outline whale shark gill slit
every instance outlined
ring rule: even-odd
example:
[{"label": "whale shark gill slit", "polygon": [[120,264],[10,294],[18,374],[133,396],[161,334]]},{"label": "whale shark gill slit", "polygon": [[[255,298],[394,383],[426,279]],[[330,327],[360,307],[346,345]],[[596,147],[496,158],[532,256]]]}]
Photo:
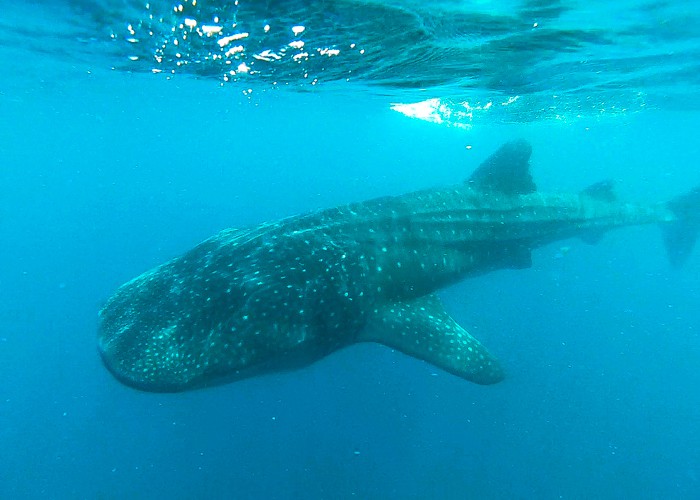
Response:
[{"label": "whale shark gill slit", "polygon": [[577,194],[549,194],[538,191],[529,169],[531,145],[523,139],[506,143],[485,161],[461,184],[350,204],[248,228],[223,230],[183,255],[142,274],[118,288],[99,313],[98,347],[106,367],[123,383],[141,390],[171,392],[210,386],[260,374],[305,366],[335,351],[358,342],[379,342],[472,382],[491,385],[503,379],[503,370],[494,356],[448,315],[435,293],[450,284],[498,269],[531,267],[531,250],[555,241],[575,237],[594,242],[610,229],[629,225],[661,224],[672,264],[679,264],[689,257],[699,229],[700,188],[667,203],[649,206],[617,202],[610,182],[599,183]]}]

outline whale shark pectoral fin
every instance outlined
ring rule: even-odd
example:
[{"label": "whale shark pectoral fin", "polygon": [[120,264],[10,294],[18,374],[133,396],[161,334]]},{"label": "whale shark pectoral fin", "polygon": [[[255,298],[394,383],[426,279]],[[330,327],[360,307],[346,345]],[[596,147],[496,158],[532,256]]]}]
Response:
[{"label": "whale shark pectoral fin", "polygon": [[409,355],[426,361],[446,371],[479,384],[493,384],[502,380],[504,375],[499,363],[480,343],[450,317],[436,295],[430,295],[412,301],[391,303],[376,310],[367,327],[358,340],[380,343]]}]

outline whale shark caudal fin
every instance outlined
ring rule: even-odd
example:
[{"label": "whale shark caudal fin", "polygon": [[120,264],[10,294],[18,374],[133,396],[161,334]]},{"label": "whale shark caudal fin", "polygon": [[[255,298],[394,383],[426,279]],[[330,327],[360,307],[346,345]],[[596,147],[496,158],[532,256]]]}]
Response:
[{"label": "whale shark caudal fin", "polygon": [[426,361],[446,371],[478,384],[492,384],[502,381],[504,375],[499,363],[481,344],[449,316],[438,297],[433,294],[410,301],[393,303],[376,309],[367,327],[357,340],[381,343],[409,355]]},{"label": "whale shark caudal fin", "polygon": [[677,219],[669,223],[663,223],[662,227],[665,245],[667,250],[669,260],[672,266],[679,267],[685,262],[691,253],[700,232],[700,185],[687,194],[679,196],[668,202],[667,206]]},{"label": "whale shark caudal fin", "polygon": [[520,139],[506,143],[484,161],[473,173],[466,183],[479,190],[486,191],[494,191],[509,195],[517,195],[535,192],[537,188],[532,178],[529,167],[529,162],[532,149],[530,144],[526,140]]}]

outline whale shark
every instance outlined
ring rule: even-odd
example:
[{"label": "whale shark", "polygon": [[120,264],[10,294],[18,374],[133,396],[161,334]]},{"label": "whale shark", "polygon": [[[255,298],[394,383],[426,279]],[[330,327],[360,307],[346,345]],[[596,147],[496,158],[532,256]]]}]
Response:
[{"label": "whale shark", "polygon": [[225,229],[184,254],[146,272],[118,288],[99,313],[98,348],[105,365],[120,382],[145,391],[174,392],[211,386],[261,374],[304,367],[342,348],[361,342],[379,343],[425,361],[445,371],[478,384],[494,384],[504,379],[504,371],[495,356],[448,314],[436,292],[463,279],[500,269],[530,268],[533,249],[575,236],[594,244],[609,229],[632,225],[660,224],[672,265],[680,265],[689,257],[700,228],[700,187],[665,203],[647,205],[619,202],[610,181],[597,183],[576,194],[539,192],[530,172],[531,145],[521,138],[502,145],[461,184],[350,204],[242,229]]}]

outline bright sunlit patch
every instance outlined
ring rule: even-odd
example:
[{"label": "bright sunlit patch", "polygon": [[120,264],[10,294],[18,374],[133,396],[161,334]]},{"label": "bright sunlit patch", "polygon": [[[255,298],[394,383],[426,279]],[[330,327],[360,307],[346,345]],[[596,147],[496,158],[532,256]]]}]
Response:
[{"label": "bright sunlit patch", "polygon": [[202,25],[201,29],[205,34],[205,35],[209,36],[220,33],[222,31],[222,27],[220,26],[208,25]]},{"label": "bright sunlit patch", "polygon": [[244,47],[239,45],[237,46],[231,47],[230,49],[226,51],[225,55],[226,57],[230,57],[236,54],[241,53],[244,51]]},{"label": "bright sunlit patch", "polygon": [[392,104],[391,109],[411,118],[415,118],[435,123],[442,123],[443,121],[441,115],[438,110],[441,105],[440,99],[434,98],[422,102],[407,104]]},{"label": "bright sunlit patch", "polygon": [[415,103],[405,104],[394,104],[390,108],[401,113],[408,117],[439,124],[445,124],[449,126],[453,126],[465,128],[471,127],[471,123],[473,116],[468,103],[463,103],[456,105],[449,101],[438,98],[434,98],[428,100]]},{"label": "bright sunlit patch", "polygon": [[238,33],[233,35],[227,36],[220,38],[217,42],[219,46],[223,48],[225,46],[229,44],[230,42],[246,38],[250,35],[246,32],[243,33]]},{"label": "bright sunlit patch", "polygon": [[276,61],[281,59],[281,56],[271,50],[267,49],[258,54],[254,54],[253,56],[255,59],[262,60],[268,62]]},{"label": "bright sunlit patch", "polygon": [[326,55],[330,57],[339,55],[340,51],[341,50],[335,49],[326,48],[322,49],[318,49],[319,54],[322,55]]},{"label": "bright sunlit patch", "polygon": [[[473,101],[466,101],[457,102],[447,99],[434,98],[425,101],[407,104],[392,104],[391,109],[401,113],[408,117],[430,122],[465,128],[471,127],[476,119],[484,117],[488,113],[498,112],[494,106],[494,101],[490,99],[477,99]],[[501,107],[507,107],[514,104],[519,100],[519,96],[513,96],[500,103]]]},{"label": "bright sunlit patch", "polygon": [[305,31],[305,27],[300,25],[298,25],[292,27],[292,31],[294,35],[294,36],[298,36]]}]

